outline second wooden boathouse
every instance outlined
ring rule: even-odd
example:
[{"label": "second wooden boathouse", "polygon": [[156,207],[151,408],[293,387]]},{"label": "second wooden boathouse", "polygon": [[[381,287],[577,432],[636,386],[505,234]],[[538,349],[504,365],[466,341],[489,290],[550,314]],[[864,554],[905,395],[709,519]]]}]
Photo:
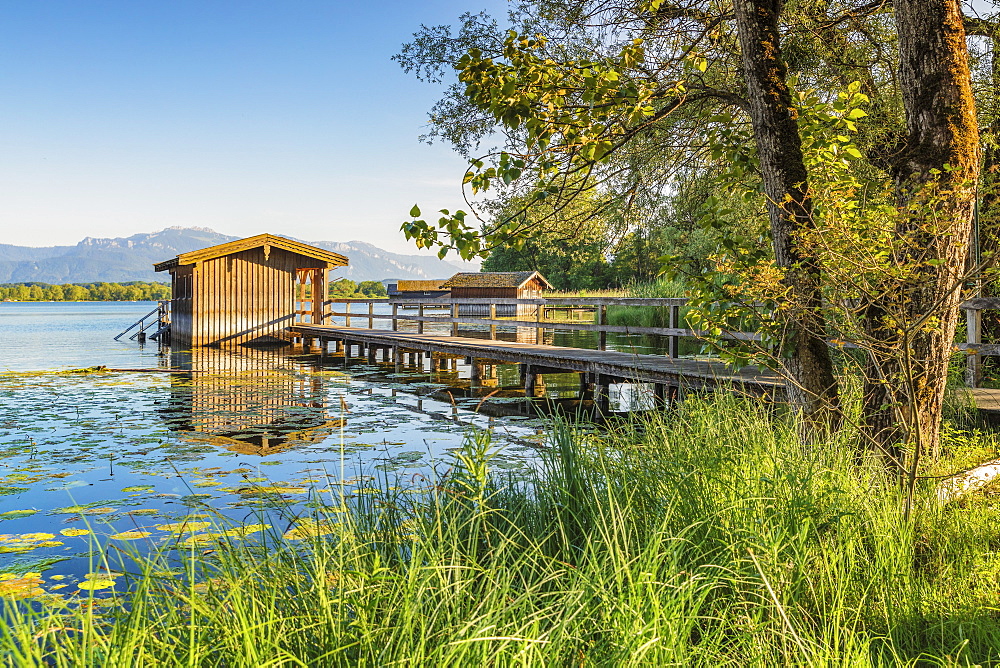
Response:
[{"label": "second wooden boathouse", "polygon": [[[486,299],[532,299],[541,297],[544,291],[553,289],[548,281],[538,271],[520,271],[516,272],[459,272],[440,285],[449,290],[451,298]],[[503,317],[535,317],[538,306],[527,304],[497,304],[496,315]],[[463,304],[458,307],[458,315],[490,315],[490,304],[483,304]]]},{"label": "second wooden boathouse", "polygon": [[279,342],[285,329],[297,323],[322,323],[324,302],[327,298],[330,269],[348,264],[347,257],[277,235],[262,234],[186,253],[154,265],[156,271],[168,271],[171,275],[170,341],[173,346],[260,344]]}]

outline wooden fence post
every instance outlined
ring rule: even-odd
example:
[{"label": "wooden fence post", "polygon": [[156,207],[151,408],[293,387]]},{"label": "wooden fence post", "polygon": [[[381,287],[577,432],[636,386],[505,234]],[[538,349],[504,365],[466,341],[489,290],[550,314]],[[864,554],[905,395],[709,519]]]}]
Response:
[{"label": "wooden fence post", "polygon": [[[679,328],[680,312],[680,306],[670,306],[669,319],[669,328],[674,329]],[[675,335],[671,335],[669,338],[669,344],[668,355],[672,358],[679,358],[679,336]]]},{"label": "wooden fence post", "polygon": [[352,303],[349,301],[345,301],[345,327],[351,328],[351,309]]},{"label": "wooden fence post", "polygon": [[424,322],[422,319],[424,315],[424,304],[419,302],[418,307],[418,317],[421,318],[418,322],[417,327],[417,333],[420,334],[424,333]]},{"label": "wooden fence post", "polygon": [[966,309],[967,332],[966,343],[973,347],[966,350],[966,358],[967,362],[965,382],[968,387],[975,388],[981,384],[982,366],[982,356],[974,346],[982,344],[982,310],[973,308]]},{"label": "wooden fence post", "polygon": [[[538,304],[536,307],[536,323],[541,324],[544,320],[544,305]],[[539,326],[536,326],[536,332],[535,341],[536,345],[544,343],[544,334],[543,327]]]},{"label": "wooden fence post", "polygon": [[397,332],[398,328],[398,322],[397,318],[398,314],[398,304],[393,302],[392,307],[392,330]]},{"label": "wooden fence post", "polygon": [[368,328],[373,330],[373,325],[374,317],[373,319],[374,302],[369,301],[368,304]]},{"label": "wooden fence post", "polygon": [[[597,317],[597,324],[603,328],[607,323],[607,309],[606,305],[602,304],[598,306]],[[598,350],[606,350],[607,344],[607,332],[601,329],[599,333],[599,337]]]},{"label": "wooden fence post", "polygon": [[[457,337],[459,332],[459,327],[457,322],[453,322],[451,326],[451,336]],[[454,320],[458,318],[458,304],[451,304],[451,316]]]},{"label": "wooden fence post", "polygon": [[[489,311],[489,317],[491,321],[495,321],[497,316],[496,315],[496,303],[491,303]],[[497,330],[495,322],[491,322],[490,327],[490,340],[496,340]]]}]

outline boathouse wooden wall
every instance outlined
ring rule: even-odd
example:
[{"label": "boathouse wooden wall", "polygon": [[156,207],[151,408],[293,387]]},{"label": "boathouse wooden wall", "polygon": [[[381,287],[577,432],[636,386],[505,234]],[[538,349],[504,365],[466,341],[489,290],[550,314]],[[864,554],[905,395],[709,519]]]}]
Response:
[{"label": "boathouse wooden wall", "polygon": [[193,266],[181,266],[171,270],[171,332],[177,332],[180,338],[174,340],[184,345],[184,333],[192,331],[193,311]]},{"label": "boathouse wooden wall", "polygon": [[[277,339],[283,330],[295,322],[294,289],[297,269],[323,269],[328,265],[324,260],[308,257],[271,246],[265,256],[265,247],[256,247],[200,262],[190,267],[182,266],[172,270],[175,294],[184,294],[185,271],[190,272],[190,298],[179,297],[172,299],[172,341],[183,346],[233,345]],[[324,293],[328,277],[324,270],[322,285]]]},{"label": "boathouse wooden wall", "polygon": [[[453,287],[451,291],[451,298],[498,299],[525,299],[541,297],[543,287],[539,281],[533,280],[521,288],[513,287]],[[537,306],[528,304],[500,304],[496,307],[496,315],[500,317],[533,318],[537,316]],[[486,304],[467,304],[459,306],[459,316],[488,316],[490,312],[490,306]]]}]

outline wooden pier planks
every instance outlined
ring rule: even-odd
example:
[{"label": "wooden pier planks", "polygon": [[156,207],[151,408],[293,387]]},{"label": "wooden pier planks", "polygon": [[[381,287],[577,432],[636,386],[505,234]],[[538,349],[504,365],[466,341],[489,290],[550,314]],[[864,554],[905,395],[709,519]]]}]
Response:
[{"label": "wooden pier planks", "polygon": [[350,341],[378,347],[397,347],[402,349],[449,354],[458,357],[475,358],[561,369],[570,372],[599,374],[621,381],[647,382],[694,388],[728,386],[755,394],[768,394],[783,390],[783,383],[776,373],[750,368],[735,370],[722,363],[698,360],[675,359],[659,355],[637,354],[615,351],[595,350],[441,335],[358,328],[333,325],[310,325],[298,324],[288,329],[294,335],[329,340]]}]

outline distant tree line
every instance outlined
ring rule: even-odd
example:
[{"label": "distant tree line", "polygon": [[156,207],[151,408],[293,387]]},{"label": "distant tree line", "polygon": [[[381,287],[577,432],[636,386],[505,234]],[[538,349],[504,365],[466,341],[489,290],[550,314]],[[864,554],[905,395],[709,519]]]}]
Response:
[{"label": "distant tree line", "polygon": [[134,281],[123,283],[99,282],[80,284],[52,284],[33,282],[0,284],[0,301],[152,301],[170,298],[170,285],[163,283],[153,283]]},{"label": "distant tree line", "polygon": [[349,279],[344,278],[333,281],[329,284],[329,296],[340,298],[363,297],[378,298],[387,296],[387,291],[385,285],[378,281],[369,280],[357,283]]},{"label": "distant tree line", "polygon": [[[82,284],[52,284],[36,282],[0,284],[0,301],[150,301],[170,299],[171,289],[169,284],[133,281],[124,283],[97,282]],[[385,286],[377,281],[364,281],[357,283],[348,279],[340,279],[330,283],[329,292],[330,297],[376,298],[388,296]]]}]

